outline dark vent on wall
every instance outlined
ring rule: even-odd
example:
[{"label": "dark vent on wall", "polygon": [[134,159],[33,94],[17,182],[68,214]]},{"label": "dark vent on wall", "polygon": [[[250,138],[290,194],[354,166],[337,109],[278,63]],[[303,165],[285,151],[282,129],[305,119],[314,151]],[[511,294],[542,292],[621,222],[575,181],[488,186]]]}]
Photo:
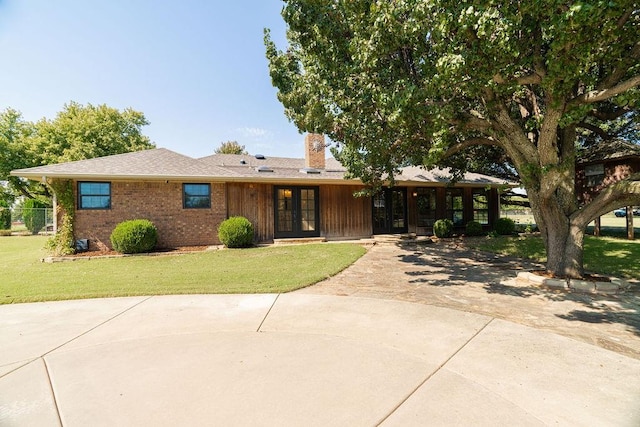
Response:
[{"label": "dark vent on wall", "polygon": [[248,163],[243,159],[241,161],[240,159],[240,164],[244,165],[244,164]]},{"label": "dark vent on wall", "polygon": [[258,173],[259,172],[274,172],[274,171],[271,167],[267,166],[261,166],[257,168]]}]

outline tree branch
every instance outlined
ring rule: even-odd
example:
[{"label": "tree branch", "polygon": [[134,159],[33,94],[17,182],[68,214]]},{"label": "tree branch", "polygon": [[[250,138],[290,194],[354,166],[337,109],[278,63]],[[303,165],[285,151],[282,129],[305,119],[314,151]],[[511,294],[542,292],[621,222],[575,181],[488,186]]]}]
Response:
[{"label": "tree branch", "polygon": [[621,107],[611,111],[603,111],[598,109],[594,109],[588,113],[588,115],[602,121],[607,121],[614,120],[626,114],[631,111],[628,107]]},{"label": "tree branch", "polygon": [[[540,75],[534,72],[530,74],[513,79],[515,80],[509,80],[521,85],[534,85],[539,84],[543,81]],[[500,74],[496,74],[493,78],[494,83],[503,84],[507,82]]]},{"label": "tree branch", "polygon": [[637,86],[640,86],[640,74],[607,89],[588,91],[582,95],[575,98],[570,102],[570,106],[574,106],[584,104],[589,104],[606,100],[625,92]]},{"label": "tree branch", "polygon": [[571,219],[576,221],[580,224],[586,225],[598,217],[622,206],[627,206],[640,204],[640,173],[636,173],[625,179],[617,182],[606,187],[589,203],[573,215]]},{"label": "tree branch", "polygon": [[581,128],[586,129],[596,134],[601,138],[604,140],[610,139],[610,135],[605,131],[599,127],[582,121],[576,125]]},{"label": "tree branch", "polygon": [[501,147],[501,144],[499,142],[489,138],[470,138],[449,148],[443,155],[442,158],[447,158],[452,156],[467,148],[474,146],[482,145],[491,146],[496,146]]}]

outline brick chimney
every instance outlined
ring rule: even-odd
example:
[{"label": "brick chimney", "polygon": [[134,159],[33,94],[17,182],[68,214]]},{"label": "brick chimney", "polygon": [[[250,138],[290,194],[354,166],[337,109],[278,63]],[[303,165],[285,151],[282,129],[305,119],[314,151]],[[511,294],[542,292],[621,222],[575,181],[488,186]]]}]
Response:
[{"label": "brick chimney", "polygon": [[324,135],[320,134],[309,133],[305,137],[305,168],[321,169],[325,169],[325,148]]}]

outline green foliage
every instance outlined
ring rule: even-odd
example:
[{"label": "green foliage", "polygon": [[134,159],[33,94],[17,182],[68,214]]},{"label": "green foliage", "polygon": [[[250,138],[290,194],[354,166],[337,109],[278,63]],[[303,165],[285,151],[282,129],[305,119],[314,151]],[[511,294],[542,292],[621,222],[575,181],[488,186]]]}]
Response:
[{"label": "green foliage", "polygon": [[48,204],[38,199],[29,199],[24,202],[23,209],[23,217],[26,228],[33,234],[38,234],[46,224],[46,208],[49,208]]},{"label": "green foliage", "polygon": [[67,215],[63,215],[62,219],[62,223],[54,236],[50,237],[45,244],[45,248],[54,256],[63,256],[75,253],[75,249],[73,231],[73,225],[71,217]]},{"label": "green foliage", "polygon": [[62,212],[62,219],[56,234],[48,240],[46,247],[54,256],[62,256],[75,253],[74,236],[73,228],[75,213],[75,202],[73,190],[73,185],[71,180],[60,180],[56,179],[51,181],[49,185],[53,190],[57,196],[58,209]]},{"label": "green foliage", "polygon": [[471,221],[466,224],[465,230],[465,234],[469,236],[478,236],[484,234],[483,228],[481,224],[479,222],[475,221]]},{"label": "green foliage", "polygon": [[143,113],[128,108],[122,111],[103,104],[98,106],[90,104],[84,105],[74,102],[65,105],[63,110],[52,120],[43,119],[36,123],[36,145],[42,154],[41,159],[42,164],[50,164],[68,161],[73,161],[154,148],[148,137],[143,135],[141,131],[142,127],[149,124]]},{"label": "green foliage", "polygon": [[433,230],[436,237],[441,238],[451,237],[453,230],[454,225],[452,220],[448,219],[440,219],[436,221],[433,226]]},{"label": "green foliage", "polygon": [[498,235],[510,235],[514,233],[516,226],[514,221],[511,218],[503,217],[497,219],[495,223],[494,229]]},{"label": "green foliage", "polygon": [[9,108],[0,113],[0,181],[6,181],[10,184],[8,189],[0,185],[3,200],[13,201],[16,195],[25,194],[42,193],[43,189],[40,184],[26,181],[9,175],[12,170],[37,166],[39,165],[38,153],[33,144],[33,137],[35,130],[33,123],[24,120],[21,113],[16,110]]},{"label": "green foliage", "polygon": [[[374,187],[393,177],[399,167],[410,164],[434,167],[447,163],[460,169],[470,166],[504,176],[518,172],[533,206],[546,205],[546,210],[535,209],[536,223],[549,230],[554,215],[560,214],[575,227],[584,228],[590,219],[579,214],[574,182],[575,157],[581,131],[600,135],[602,141],[613,141],[609,132],[630,129],[625,123],[638,124],[640,57],[637,34],[640,21],[637,2],[545,0],[528,2],[515,2],[435,0],[374,1],[286,0],[282,14],[287,26],[287,50],[279,50],[266,31],[265,42],[270,75],[286,115],[302,131],[323,133],[336,143],[331,152],[351,174]],[[607,195],[609,203],[625,198],[640,202],[640,189],[617,185]],[[583,209],[597,217],[597,209]],[[622,124],[606,126],[621,118]]]},{"label": "green foliage", "polygon": [[157,229],[151,221],[144,219],[136,219],[122,222],[115,227],[110,237],[113,249],[118,252],[127,254],[136,253],[149,252],[156,246],[158,237]]},{"label": "green foliage", "polygon": [[8,176],[11,170],[92,158],[154,148],[154,144],[142,132],[142,127],[150,124],[142,113],[128,108],[122,111],[105,105],[94,106],[90,104],[82,105],[71,101],[53,120],[44,118],[34,124],[23,119],[21,113],[10,108],[0,113],[0,181],[8,180],[13,193],[31,196],[38,195],[47,195],[47,189],[37,182],[24,180],[18,177]]},{"label": "green foliage", "polygon": [[248,247],[253,244],[254,234],[253,225],[247,218],[239,216],[231,217],[221,223],[218,229],[218,236],[221,242],[228,248],[239,248]]},{"label": "green foliage", "polygon": [[227,141],[221,143],[219,147],[215,149],[215,154],[237,154],[239,155],[244,154],[248,154],[246,150],[244,145],[240,145],[237,141]]},{"label": "green foliage", "polygon": [[12,216],[11,211],[8,203],[4,200],[0,200],[0,230],[11,230]]}]

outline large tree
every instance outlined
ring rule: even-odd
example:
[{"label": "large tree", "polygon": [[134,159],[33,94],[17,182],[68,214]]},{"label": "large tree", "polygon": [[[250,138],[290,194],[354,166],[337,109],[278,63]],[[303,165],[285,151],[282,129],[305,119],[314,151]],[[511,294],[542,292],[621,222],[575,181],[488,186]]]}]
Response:
[{"label": "large tree", "polygon": [[96,106],[90,104],[84,105],[74,102],[69,102],[56,116],[53,120],[43,119],[36,123],[36,135],[35,144],[41,157],[42,164],[49,164],[67,161],[74,161],[153,148],[156,146],[142,132],[142,127],[149,124],[143,113],[127,108],[122,111],[104,104]]},{"label": "large tree", "polygon": [[352,174],[375,186],[393,175],[399,165],[410,163],[432,166],[451,156],[459,156],[471,147],[493,147],[505,153],[527,191],[533,212],[547,249],[547,270],[559,276],[582,277],[583,232],[591,220],[619,206],[640,203],[640,183],[636,176],[608,187],[588,205],[579,206],[574,185],[574,171],[579,131],[599,132],[616,119],[637,117],[640,79],[640,9],[638,1],[579,1],[557,0],[526,1],[394,0],[285,0],[282,14],[287,25],[288,50],[282,51],[265,35],[271,77],[287,115],[300,130],[326,133],[339,144],[336,153]]},{"label": "large tree", "polygon": [[9,172],[14,169],[25,168],[48,164],[79,160],[148,149],[156,147],[142,132],[142,127],[149,124],[143,113],[128,108],[122,111],[105,105],[95,106],[91,104],[83,105],[71,101],[52,119],[43,118],[35,124],[24,120],[17,110],[8,109],[0,113],[0,181],[8,180],[14,193],[31,197],[43,191],[43,187],[35,183],[9,176]]}]

